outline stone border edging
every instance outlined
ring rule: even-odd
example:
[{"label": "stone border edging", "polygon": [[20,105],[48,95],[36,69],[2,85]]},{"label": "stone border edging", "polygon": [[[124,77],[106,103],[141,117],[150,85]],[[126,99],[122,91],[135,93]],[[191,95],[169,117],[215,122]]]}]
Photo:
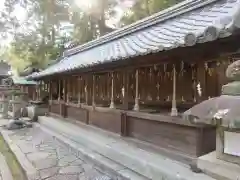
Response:
[{"label": "stone border edging", "polygon": [[0,163],[1,161],[0,166],[0,175],[2,179],[3,180],[13,180],[13,178],[10,170],[4,156],[3,157],[2,153],[0,153]]},{"label": "stone border edging", "polygon": [[13,143],[11,139],[9,137],[9,133],[8,131],[3,129],[4,128],[0,128],[1,133],[4,139],[15,156],[19,164],[20,164],[24,171],[28,179],[31,180],[31,178],[37,174],[37,172],[36,170],[31,163],[27,160],[25,156],[17,145]]}]

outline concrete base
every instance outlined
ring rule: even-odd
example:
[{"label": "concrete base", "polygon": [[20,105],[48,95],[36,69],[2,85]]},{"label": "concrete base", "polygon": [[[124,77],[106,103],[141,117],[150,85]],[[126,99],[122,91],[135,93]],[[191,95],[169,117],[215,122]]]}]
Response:
[{"label": "concrete base", "polygon": [[236,180],[240,179],[240,166],[236,164],[230,163],[216,158],[217,156],[215,151],[213,152],[208,154],[200,157],[198,159],[198,163],[197,161],[198,169],[199,167],[202,171],[210,176],[219,180]]},{"label": "concrete base", "polygon": [[40,116],[39,119],[39,123],[44,127],[54,132],[59,134],[81,146],[94,152],[93,158],[100,155],[125,167],[130,170],[148,178],[154,180],[164,179],[175,180],[179,179],[184,180],[213,180],[215,179],[201,173],[195,173],[191,171],[189,167],[179,162],[166,158],[166,157],[156,153],[146,151],[128,142],[123,138],[119,136],[114,135],[105,131],[82,124],[76,125],[66,122],[60,120],[55,118],[49,117],[44,117]]}]

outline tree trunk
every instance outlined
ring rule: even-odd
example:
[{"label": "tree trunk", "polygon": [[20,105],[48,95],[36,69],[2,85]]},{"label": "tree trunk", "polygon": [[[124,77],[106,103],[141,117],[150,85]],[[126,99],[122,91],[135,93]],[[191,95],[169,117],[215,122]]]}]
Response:
[{"label": "tree trunk", "polygon": [[107,5],[108,1],[106,0],[100,0],[101,2],[101,7],[100,5],[101,10],[100,11],[100,15],[98,21],[99,30],[100,36],[101,36],[113,31],[113,29],[109,27],[106,26],[106,23],[105,12],[108,8],[108,3]]}]

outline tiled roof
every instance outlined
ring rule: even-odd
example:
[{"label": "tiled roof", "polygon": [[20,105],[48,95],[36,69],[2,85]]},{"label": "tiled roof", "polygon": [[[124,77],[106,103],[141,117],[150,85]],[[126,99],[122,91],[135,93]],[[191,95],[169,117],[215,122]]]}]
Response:
[{"label": "tiled roof", "polygon": [[187,0],[170,8],[121,29],[108,34],[88,43],[82,45],[69,50],[66,53],[68,57],[42,71],[31,76],[33,78],[38,78],[56,73],[64,72],[106,62],[119,60],[134,57],[162,51],[172,49],[179,47],[192,46],[198,43],[203,43],[232,35],[232,34],[236,28],[240,28],[240,0]]},{"label": "tiled roof", "polygon": [[37,82],[29,80],[28,80],[24,77],[12,77],[13,83],[16,85],[37,85]]}]

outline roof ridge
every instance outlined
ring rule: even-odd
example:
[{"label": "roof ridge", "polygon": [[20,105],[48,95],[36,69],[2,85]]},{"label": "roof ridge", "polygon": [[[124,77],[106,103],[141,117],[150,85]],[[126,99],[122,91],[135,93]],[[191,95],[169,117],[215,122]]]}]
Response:
[{"label": "roof ridge", "polygon": [[207,5],[214,2],[219,1],[217,0],[186,0],[182,2],[175,5],[164,10],[154,14],[151,16],[145,18],[127,26],[120,29],[107,34],[99,38],[83,44],[68,50],[65,53],[66,56],[70,56],[75,54],[105,43],[119,38],[129,34],[145,28],[154,24],[162,22],[167,20],[171,18],[177,17],[177,16],[196,9]]}]

